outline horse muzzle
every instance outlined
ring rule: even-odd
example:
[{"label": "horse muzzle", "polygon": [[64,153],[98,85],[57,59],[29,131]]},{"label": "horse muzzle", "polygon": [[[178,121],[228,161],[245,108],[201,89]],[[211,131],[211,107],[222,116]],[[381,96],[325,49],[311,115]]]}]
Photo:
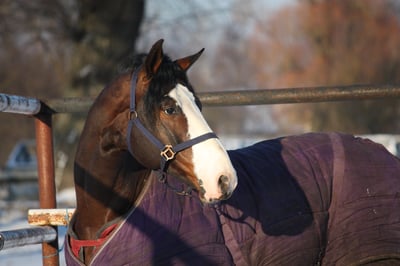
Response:
[{"label": "horse muzzle", "polygon": [[233,193],[237,185],[237,179],[236,174],[232,176],[232,175],[221,174],[217,180],[217,187],[216,191],[212,190],[213,189],[208,189],[204,186],[203,185],[201,180],[199,180],[200,185],[201,183],[200,198],[203,203],[205,203],[212,204],[220,201],[229,199]]}]

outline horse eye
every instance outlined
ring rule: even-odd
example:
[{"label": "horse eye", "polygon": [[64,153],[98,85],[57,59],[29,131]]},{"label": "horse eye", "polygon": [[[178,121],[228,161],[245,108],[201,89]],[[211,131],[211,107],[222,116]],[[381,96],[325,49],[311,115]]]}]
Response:
[{"label": "horse eye", "polygon": [[165,109],[164,112],[168,115],[172,115],[177,113],[177,108],[175,107],[169,107]]}]

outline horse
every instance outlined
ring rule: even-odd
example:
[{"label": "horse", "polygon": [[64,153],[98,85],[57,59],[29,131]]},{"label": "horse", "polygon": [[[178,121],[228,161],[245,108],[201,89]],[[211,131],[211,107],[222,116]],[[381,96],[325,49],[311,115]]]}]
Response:
[{"label": "horse", "polygon": [[76,210],[70,222],[65,240],[65,256],[67,265],[366,265],[392,265],[400,263],[400,161],[382,146],[366,139],[339,133],[309,133],[266,140],[242,149],[226,151],[201,114],[201,104],[185,73],[199,57],[204,49],[192,55],[172,61],[162,50],[163,40],[158,40],[147,54],[136,57],[130,69],[118,76],[99,94],[88,113],[75,155],[74,176],[77,203]]}]

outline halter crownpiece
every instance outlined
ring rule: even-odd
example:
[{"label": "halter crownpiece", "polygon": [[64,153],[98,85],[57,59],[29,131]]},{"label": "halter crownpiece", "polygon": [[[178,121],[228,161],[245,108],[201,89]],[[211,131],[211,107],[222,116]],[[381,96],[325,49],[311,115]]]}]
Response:
[{"label": "halter crownpiece", "polygon": [[216,134],[212,132],[206,133],[197,137],[188,140],[178,144],[174,146],[170,144],[165,145],[150,132],[141,122],[138,116],[136,109],[136,87],[138,75],[140,71],[141,67],[138,67],[132,74],[131,84],[130,103],[130,109],[128,126],[127,137],[128,149],[131,155],[134,157],[131,143],[131,139],[132,129],[135,125],[142,133],[145,136],[160,150],[160,170],[162,174],[162,178],[164,179],[167,168],[167,163],[175,158],[175,155],[181,151],[186,149],[192,146],[211,138],[218,138]]}]

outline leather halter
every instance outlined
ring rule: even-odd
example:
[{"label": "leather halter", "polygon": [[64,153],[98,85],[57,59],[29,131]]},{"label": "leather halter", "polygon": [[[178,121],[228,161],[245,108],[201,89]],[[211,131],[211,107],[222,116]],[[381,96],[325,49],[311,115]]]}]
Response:
[{"label": "leather halter", "polygon": [[162,174],[160,180],[165,182],[166,175],[166,171],[168,166],[168,162],[174,159],[176,154],[179,152],[199,143],[211,138],[218,138],[214,132],[210,132],[188,140],[178,144],[174,146],[170,144],[165,145],[159,140],[147,129],[143,125],[138,117],[138,114],[136,110],[136,104],[135,99],[137,79],[141,68],[139,66],[133,73],[131,81],[130,106],[129,121],[128,125],[127,138],[128,149],[132,156],[134,157],[131,143],[131,139],[132,129],[135,125],[142,133],[145,136],[160,150],[160,169],[159,169]]}]

